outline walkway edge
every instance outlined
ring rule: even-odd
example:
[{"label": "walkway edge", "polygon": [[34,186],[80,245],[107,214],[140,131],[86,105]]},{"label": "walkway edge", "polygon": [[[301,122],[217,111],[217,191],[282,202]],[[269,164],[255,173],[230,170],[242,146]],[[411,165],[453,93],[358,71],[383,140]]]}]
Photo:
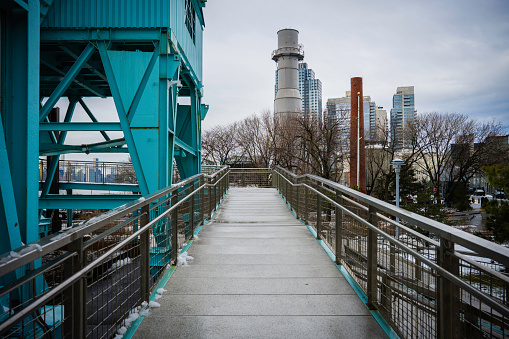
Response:
[{"label": "walkway edge", "polygon": [[[345,268],[341,265],[336,264],[336,257],[329,247],[325,243],[324,241],[316,239],[317,235],[316,231],[309,225],[305,224],[305,222],[297,217],[291,207],[282,196],[282,195],[278,190],[278,192],[292,214],[298,221],[305,225],[328,255],[349,284],[354,290],[358,296],[367,307],[367,296],[361,288]],[[375,310],[371,310],[368,308],[369,311],[380,326],[390,339],[401,339],[398,335],[392,328],[379,311]]]}]

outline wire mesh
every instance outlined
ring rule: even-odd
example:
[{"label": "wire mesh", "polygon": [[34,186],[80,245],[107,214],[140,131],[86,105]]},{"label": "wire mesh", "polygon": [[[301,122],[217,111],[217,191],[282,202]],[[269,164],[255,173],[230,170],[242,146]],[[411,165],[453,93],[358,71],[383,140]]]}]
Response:
[{"label": "wire mesh", "polygon": [[[62,233],[50,236],[57,249],[33,261],[26,275],[17,275],[16,270],[1,274],[4,287],[0,287],[0,329],[2,338],[32,338],[51,337],[74,338],[79,331],[89,338],[112,338],[121,327],[128,327],[134,314],[138,311],[148,295],[143,286],[153,290],[171,264],[177,264],[177,253],[193,236],[196,229],[213,211],[227,188],[227,169],[223,168],[218,172],[214,173],[211,178],[201,175],[183,181],[168,188],[166,194],[158,194],[156,198],[140,199],[135,208],[127,207],[110,211],[80,226],[82,237],[62,245],[67,232],[73,232],[72,227]],[[17,252],[15,258],[42,248],[38,243]],[[213,186],[206,186],[209,181]]]},{"label": "wire mesh", "polygon": [[230,171],[230,185],[233,187],[254,187],[267,188],[272,187],[272,170],[265,168],[231,168]]},{"label": "wire mesh", "polygon": [[[336,256],[337,260],[351,276],[368,297],[368,304],[377,309],[399,336],[406,338],[463,337],[485,337],[504,338],[509,336],[507,313],[506,309],[509,280],[503,264],[463,246],[459,246],[415,224],[411,217],[396,223],[394,215],[374,209],[371,213],[369,204],[360,201],[357,194],[346,194],[337,184],[315,177],[305,176],[299,177],[279,168],[276,173],[275,185],[285,200],[296,212],[297,217],[306,221],[317,233],[317,238],[323,240]],[[444,274],[443,270],[469,284],[467,288],[458,281]],[[370,245],[375,248],[375,254],[370,254]],[[371,295],[372,287],[376,293]]]}]

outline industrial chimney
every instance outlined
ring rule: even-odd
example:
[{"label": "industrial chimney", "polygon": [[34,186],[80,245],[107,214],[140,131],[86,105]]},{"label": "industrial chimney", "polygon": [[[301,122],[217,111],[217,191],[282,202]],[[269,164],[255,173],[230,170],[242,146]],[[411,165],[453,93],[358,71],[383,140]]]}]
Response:
[{"label": "industrial chimney", "polygon": [[298,43],[298,31],[294,29],[282,29],[277,32],[278,36],[278,49],[272,52],[272,58],[277,64],[277,78],[278,84],[276,96],[274,103],[274,116],[280,118],[288,114],[293,114],[301,112],[302,108],[302,101],[298,87],[299,82],[298,73],[298,62],[304,58],[304,53],[301,47]]}]

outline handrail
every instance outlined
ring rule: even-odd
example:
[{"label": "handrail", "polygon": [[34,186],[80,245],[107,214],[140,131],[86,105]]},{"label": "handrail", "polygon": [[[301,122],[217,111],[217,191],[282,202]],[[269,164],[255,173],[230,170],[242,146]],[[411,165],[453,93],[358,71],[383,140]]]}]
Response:
[{"label": "handrail", "polygon": [[334,182],[317,176],[308,174],[299,176],[294,175],[288,171],[277,166],[276,170],[281,170],[296,178],[300,178],[304,177],[324,183],[337,189],[341,192],[357,199],[382,211],[387,212],[395,216],[408,221],[417,226],[425,230],[438,235],[443,238],[471,249],[480,254],[488,256],[502,263],[509,268],[509,248],[494,243],[487,240],[462,231],[428,218],[395,206]]},{"label": "handrail", "polygon": [[[337,264],[342,265],[358,284],[366,295],[368,307],[379,310],[388,323],[401,336],[411,336],[419,332],[425,337],[455,337],[461,332],[465,335],[470,327],[485,334],[501,333],[506,337],[509,324],[509,306],[506,301],[509,288],[509,276],[497,270],[506,268],[509,261],[508,249],[504,247],[422,216],[404,210],[344,186],[314,175],[297,175],[276,166],[274,183],[282,197],[298,218],[304,216],[303,220],[316,230],[316,238],[324,241],[323,245],[329,247]],[[482,257],[491,260],[491,264],[484,259],[476,260],[454,250],[454,244],[462,245]],[[411,228],[416,226],[437,236],[439,241],[428,237]],[[401,217],[402,223],[391,220],[396,216]],[[398,235],[398,229],[405,234],[404,238]],[[458,326],[466,327],[456,333]]]},{"label": "handrail", "polygon": [[[96,268],[109,260],[123,248],[142,236],[148,237],[148,230],[153,227],[170,214],[174,213],[186,203],[191,209],[190,199],[201,193],[207,187],[215,187],[220,185],[219,194],[225,194],[227,186],[224,182],[229,172],[228,167],[224,166],[211,175],[203,174],[198,174],[178,183],[132,202],[126,204],[87,221],[77,227],[66,230],[55,236],[54,234],[17,250],[20,258],[14,258],[0,266],[5,275],[24,265],[45,255],[55,248],[62,248],[86,234],[90,233],[107,224],[143,207],[142,212],[120,224],[125,226],[138,218],[141,222],[140,228],[114,245],[96,259],[74,272],[61,283],[55,285],[50,289],[42,294],[37,296],[23,307],[16,309],[14,314],[0,324],[0,334],[4,333],[30,315],[39,312],[39,308],[45,305]],[[161,198],[173,194],[176,198],[175,192],[182,187],[193,187],[192,192],[187,192],[185,196],[173,202],[169,208],[151,220],[147,214],[147,206]],[[5,287],[1,290],[4,294],[34,279],[43,273],[79,253],[72,251],[57,260],[49,263]],[[82,251],[98,240],[102,239],[118,230],[118,225],[113,227],[94,238],[82,244]],[[209,179],[208,182],[195,187],[191,184],[198,179]],[[177,220],[172,216],[172,225]],[[28,251],[33,247],[37,251]],[[145,249],[145,259],[148,254]],[[216,189],[213,194],[218,194]],[[205,202],[201,201],[202,207]]]},{"label": "handrail", "polygon": [[[126,215],[171,193],[181,187],[201,177],[209,178],[213,178],[229,167],[224,166],[218,171],[212,175],[203,174],[197,174],[182,181],[157,191],[149,195],[127,203],[84,222],[73,227],[60,232],[58,235],[53,234],[27,245],[21,247],[13,251],[20,256],[13,258],[9,253],[0,254],[0,265],[2,271],[9,272],[13,271],[43,256],[69,244],[74,240],[82,237],[108,224],[122,216]],[[34,243],[39,248],[33,247]],[[34,249],[27,252],[30,248]],[[11,259],[7,259],[10,255]]]}]

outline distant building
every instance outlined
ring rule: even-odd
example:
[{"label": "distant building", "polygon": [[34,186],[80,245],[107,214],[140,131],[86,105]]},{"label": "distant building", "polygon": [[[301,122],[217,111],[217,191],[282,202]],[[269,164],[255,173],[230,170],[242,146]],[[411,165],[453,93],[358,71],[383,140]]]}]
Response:
[{"label": "distant building", "polygon": [[[387,111],[380,106],[376,106],[375,115],[373,121],[370,116],[370,132],[371,133],[370,138],[375,141],[381,140],[385,139],[387,132],[387,125],[388,121],[387,116]],[[375,126],[373,129],[371,126]]]},{"label": "distant building", "polygon": [[[320,80],[315,78],[315,73],[312,69],[308,68],[308,64],[304,62],[299,62],[298,69],[299,85],[298,87],[300,95],[302,99],[302,112],[320,120],[322,119],[322,84]],[[277,94],[278,88],[278,76],[276,70],[275,81],[275,95]]]},{"label": "distant building", "polygon": [[[371,96],[363,96],[364,131],[366,142],[371,143],[378,141],[384,136],[387,124],[387,112],[381,107],[377,106],[375,102],[371,100]],[[346,91],[345,97],[339,98],[331,98],[327,100],[326,109],[324,116],[325,122],[336,120],[344,120],[346,130],[349,130],[350,117],[351,93],[350,91]],[[342,117],[347,117],[347,119],[342,119]]]},{"label": "distant building", "polygon": [[414,93],[414,86],[408,86],[406,87],[398,87],[396,93],[393,97],[393,107],[391,110],[391,138],[396,150],[399,150],[411,148],[411,141],[406,138],[407,125],[415,120],[416,116]]},{"label": "distant building", "polygon": [[299,65],[299,89],[302,99],[302,109],[304,113],[308,113],[314,118],[322,119],[322,84],[320,80],[315,78],[315,73],[312,69],[308,68],[308,64],[302,61]]}]

